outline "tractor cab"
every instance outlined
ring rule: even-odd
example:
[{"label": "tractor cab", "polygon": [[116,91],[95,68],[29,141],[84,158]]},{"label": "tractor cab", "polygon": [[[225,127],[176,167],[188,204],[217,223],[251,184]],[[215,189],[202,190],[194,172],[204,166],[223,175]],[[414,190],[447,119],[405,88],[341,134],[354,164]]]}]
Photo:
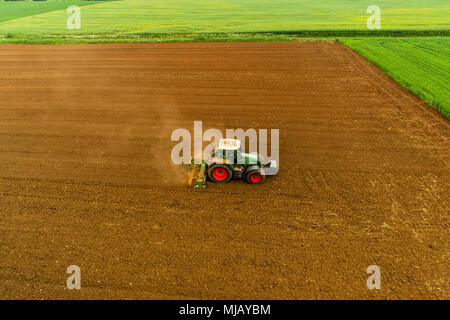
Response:
[{"label": "tractor cab", "polygon": [[240,165],[258,164],[258,154],[254,153],[247,154],[241,152],[241,141],[234,139],[220,139],[219,146],[215,148],[211,155],[210,162],[216,162],[214,163],[222,162],[231,165],[235,165],[242,164]]}]

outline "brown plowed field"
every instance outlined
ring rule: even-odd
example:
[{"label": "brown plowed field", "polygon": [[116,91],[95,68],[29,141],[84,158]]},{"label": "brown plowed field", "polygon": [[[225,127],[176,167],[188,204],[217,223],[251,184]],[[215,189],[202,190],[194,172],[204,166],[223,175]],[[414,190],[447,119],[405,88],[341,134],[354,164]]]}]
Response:
[{"label": "brown plowed field", "polygon": [[[357,54],[336,42],[290,42],[286,43],[209,43],[54,46],[3,45],[0,51],[0,298],[273,298],[277,299],[354,298],[450,298],[449,271],[450,128],[448,122]],[[226,185],[209,184],[207,190],[191,190],[183,185],[184,167],[170,166],[171,132],[178,128],[193,129],[193,120],[203,120],[203,128],[280,128],[280,173],[255,187],[238,180]],[[66,290],[66,268],[73,263],[81,268],[82,290]],[[376,264],[382,269],[381,290],[366,289],[367,267]]]}]

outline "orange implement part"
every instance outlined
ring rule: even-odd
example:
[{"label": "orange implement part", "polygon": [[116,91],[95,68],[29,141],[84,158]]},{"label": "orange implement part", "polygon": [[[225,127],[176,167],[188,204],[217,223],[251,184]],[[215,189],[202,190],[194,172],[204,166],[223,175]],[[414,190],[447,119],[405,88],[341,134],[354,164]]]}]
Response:
[{"label": "orange implement part", "polygon": [[204,161],[201,162],[201,164],[196,164],[194,160],[195,159],[192,159],[191,164],[188,165],[188,179],[187,183],[189,187],[200,188],[204,188],[206,185],[206,175],[205,173],[206,169],[206,165]]}]

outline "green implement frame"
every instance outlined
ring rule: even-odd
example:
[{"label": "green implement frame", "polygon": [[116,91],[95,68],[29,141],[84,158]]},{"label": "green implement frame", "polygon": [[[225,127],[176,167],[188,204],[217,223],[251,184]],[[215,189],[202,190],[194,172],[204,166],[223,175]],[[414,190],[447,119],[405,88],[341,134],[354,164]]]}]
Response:
[{"label": "green implement frame", "polygon": [[206,186],[206,163],[203,159],[200,164],[195,162],[200,162],[193,159],[192,159],[190,164],[189,164],[187,168],[188,174],[188,185],[189,187],[198,188],[205,188]]}]

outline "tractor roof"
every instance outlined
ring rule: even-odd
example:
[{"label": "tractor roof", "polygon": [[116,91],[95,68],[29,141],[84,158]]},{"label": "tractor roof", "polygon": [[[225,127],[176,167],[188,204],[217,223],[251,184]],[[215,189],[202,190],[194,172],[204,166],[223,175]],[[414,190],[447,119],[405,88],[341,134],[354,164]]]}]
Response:
[{"label": "tractor roof", "polygon": [[239,140],[235,139],[220,139],[219,146],[218,148],[220,149],[227,150],[239,150],[241,145],[241,143]]}]

